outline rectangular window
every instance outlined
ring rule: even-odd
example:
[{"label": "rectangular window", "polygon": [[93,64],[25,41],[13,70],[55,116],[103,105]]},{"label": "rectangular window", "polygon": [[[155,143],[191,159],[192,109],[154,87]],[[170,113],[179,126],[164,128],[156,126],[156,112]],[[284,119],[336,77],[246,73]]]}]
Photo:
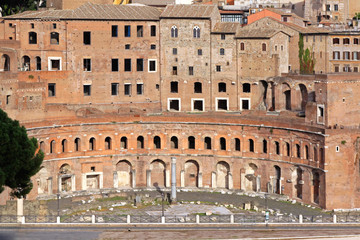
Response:
[{"label": "rectangular window", "polygon": [[53,23],[53,29],[56,29],[57,28],[57,24],[55,23]]},{"label": "rectangular window", "polygon": [[221,72],[221,67],[222,66],[218,65],[216,67],[216,72]]},{"label": "rectangular window", "polygon": [[317,123],[324,123],[324,105],[318,105],[317,108]]},{"label": "rectangular window", "polygon": [[143,26],[142,25],[138,25],[137,28],[137,37],[143,37]]},{"label": "rectangular window", "polygon": [[57,96],[56,95],[56,83],[49,83],[48,86],[48,96],[51,97]]},{"label": "rectangular window", "polygon": [[193,66],[189,66],[189,75],[194,75],[194,73]]},{"label": "rectangular window", "polygon": [[86,45],[90,45],[91,43],[91,32],[87,31],[83,32],[83,44]]},{"label": "rectangular window", "polygon": [[84,96],[91,96],[91,85],[83,85],[83,90]]},{"label": "rectangular window", "polygon": [[204,100],[200,99],[192,99],[193,104],[192,107],[192,111],[204,111],[204,105],[203,107]]},{"label": "rectangular window", "polygon": [[83,70],[87,72],[90,72],[91,70],[91,59],[83,59]]},{"label": "rectangular window", "polygon": [[241,109],[239,110],[250,110],[250,99],[240,99],[241,103],[241,107],[240,105]]},{"label": "rectangular window", "polygon": [[334,11],[338,11],[338,4],[334,4]]},{"label": "rectangular window", "polygon": [[358,67],[354,67],[354,72],[358,72],[359,71]]},{"label": "rectangular window", "polygon": [[216,109],[217,111],[221,110],[219,111],[224,110],[228,110],[228,100],[226,99],[217,99],[216,105],[217,104]]},{"label": "rectangular window", "polygon": [[202,54],[202,49],[198,49],[198,55],[201,56]]},{"label": "rectangular window", "polygon": [[130,49],[131,45],[129,44],[125,44],[125,49],[128,50]]},{"label": "rectangular window", "polygon": [[343,52],[343,59],[346,60],[350,60],[350,52],[345,51],[347,52]]},{"label": "rectangular window", "polygon": [[172,75],[177,75],[177,66],[173,66],[172,69]]},{"label": "rectangular window", "polygon": [[148,61],[149,69],[148,71],[151,72],[156,72],[157,71],[156,64],[156,60],[149,59]]},{"label": "rectangular window", "polygon": [[137,59],[137,71],[143,71],[143,62],[144,62],[142,58],[141,59]]},{"label": "rectangular window", "polygon": [[7,95],[6,98],[6,105],[10,104],[11,95]]},{"label": "rectangular window", "polygon": [[171,111],[180,111],[180,99],[168,99],[168,110]]},{"label": "rectangular window", "polygon": [[156,26],[155,25],[151,25],[151,30],[150,34],[152,37],[156,36]]},{"label": "rectangular window", "polygon": [[48,70],[53,71],[60,71],[61,69],[61,60],[59,59],[50,58],[49,61],[50,65],[50,69]]},{"label": "rectangular window", "polygon": [[138,83],[137,86],[137,95],[143,95],[143,84],[142,83]]},{"label": "rectangular window", "polygon": [[226,35],[225,34],[221,34],[221,40],[225,40]]},{"label": "rectangular window", "polygon": [[334,68],[334,72],[339,72],[339,65],[335,65]]},{"label": "rectangular window", "polygon": [[114,72],[118,72],[119,70],[119,63],[118,59],[112,59],[112,71]]},{"label": "rectangular window", "polygon": [[130,96],[131,94],[131,84],[125,84],[124,87],[124,95],[126,95]]},{"label": "rectangular window", "polygon": [[156,49],[156,45],[155,44],[151,44],[150,48],[151,50],[155,50]]},{"label": "rectangular window", "polygon": [[118,26],[116,25],[112,25],[112,37],[118,37]]},{"label": "rectangular window", "polygon": [[338,51],[334,51],[333,54],[333,60],[339,60],[340,58],[340,52]]},{"label": "rectangular window", "polygon": [[124,59],[124,71],[127,72],[131,71],[131,59]]},{"label": "rectangular window", "polygon": [[331,7],[330,9],[330,4],[327,4],[326,7],[326,11],[330,11]]},{"label": "rectangular window", "polygon": [[170,92],[173,93],[178,93],[178,82],[171,82],[170,85]]},{"label": "rectangular window", "polygon": [[173,55],[177,55],[177,48],[174,48],[172,49]]},{"label": "rectangular window", "polygon": [[127,37],[131,37],[131,26],[129,25],[125,25],[124,30],[124,36]]},{"label": "rectangular window", "polygon": [[119,87],[119,83],[111,83],[111,95],[113,96],[117,96],[118,94]]}]

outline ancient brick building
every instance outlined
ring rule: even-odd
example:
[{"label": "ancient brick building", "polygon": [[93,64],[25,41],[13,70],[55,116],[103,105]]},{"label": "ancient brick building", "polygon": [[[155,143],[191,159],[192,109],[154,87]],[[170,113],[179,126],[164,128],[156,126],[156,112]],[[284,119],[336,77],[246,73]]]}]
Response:
[{"label": "ancient brick building", "polygon": [[293,72],[299,68],[297,47],[300,33],[308,37],[308,45],[313,34],[317,40],[319,31],[268,18],[261,19],[243,28],[235,23],[222,23],[216,5],[183,5],[169,6],[162,12],[153,7],[128,5],[122,6],[88,4],[73,10],[58,10],[22,13],[0,19],[0,107],[27,127],[30,136],[37,138],[45,157],[42,170],[33,178],[34,188],[28,198],[47,198],[56,193],[67,194],[134,188],[170,187],[170,157],[177,157],[176,176],[178,187],[197,188],[222,188],[287,195],[291,198],[328,209],[359,207],[359,116],[359,108],[356,99],[360,75],[356,73],[338,73],[315,75],[298,75]]}]

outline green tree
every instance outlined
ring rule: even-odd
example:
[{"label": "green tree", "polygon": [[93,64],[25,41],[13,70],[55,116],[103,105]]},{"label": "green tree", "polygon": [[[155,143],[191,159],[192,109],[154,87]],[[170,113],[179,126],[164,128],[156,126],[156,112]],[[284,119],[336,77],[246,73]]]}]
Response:
[{"label": "green tree", "polygon": [[40,0],[1,0],[0,6],[2,10],[2,16],[6,16],[10,15],[29,10],[36,10],[39,8]]},{"label": "green tree", "polygon": [[0,192],[2,192],[6,186],[12,189],[11,195],[18,198],[26,196],[31,190],[33,186],[30,179],[34,175],[39,171],[44,157],[43,151],[38,150],[37,140],[34,138],[29,139],[25,128],[19,125],[19,122],[9,118],[5,112],[0,109]]},{"label": "green tree", "polygon": [[315,66],[316,61],[314,55],[312,51],[312,49],[306,48],[306,50],[304,50],[304,48],[303,35],[301,34],[300,33],[298,45],[299,49],[299,55],[298,53],[300,65],[300,73],[303,74],[313,74]]}]

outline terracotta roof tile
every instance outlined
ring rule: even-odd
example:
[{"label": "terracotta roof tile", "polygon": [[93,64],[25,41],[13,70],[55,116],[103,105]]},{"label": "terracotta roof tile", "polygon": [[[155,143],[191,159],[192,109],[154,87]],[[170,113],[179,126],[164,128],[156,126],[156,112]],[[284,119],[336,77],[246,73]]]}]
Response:
[{"label": "terracotta roof tile", "polygon": [[216,23],[212,31],[212,32],[219,33],[236,33],[238,27],[240,27],[240,23],[230,22],[220,22]]},{"label": "terracotta roof tile", "polygon": [[184,5],[178,4],[176,5],[168,5],[161,15],[160,17],[163,18],[211,18],[214,12],[217,11],[218,13],[218,9],[216,5],[206,5],[202,4],[196,5]]}]

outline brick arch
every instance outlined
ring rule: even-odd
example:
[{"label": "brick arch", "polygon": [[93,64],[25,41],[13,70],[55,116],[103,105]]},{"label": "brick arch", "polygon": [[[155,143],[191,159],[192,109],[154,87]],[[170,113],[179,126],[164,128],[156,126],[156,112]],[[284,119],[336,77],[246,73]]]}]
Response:
[{"label": "brick arch", "polygon": [[200,166],[198,162],[198,161],[191,159],[189,160],[187,160],[184,164],[185,182],[185,187],[199,187],[199,180]]}]

